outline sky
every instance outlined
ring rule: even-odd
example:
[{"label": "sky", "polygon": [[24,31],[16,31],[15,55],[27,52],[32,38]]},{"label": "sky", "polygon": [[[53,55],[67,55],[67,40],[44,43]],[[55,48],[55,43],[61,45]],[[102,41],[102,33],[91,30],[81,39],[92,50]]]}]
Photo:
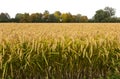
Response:
[{"label": "sky", "polygon": [[5,12],[10,13],[8,14],[12,17],[15,17],[16,13],[26,13],[24,12],[29,13],[34,13],[39,12],[37,13],[42,13],[46,10],[47,10],[51,13],[54,13],[55,11],[59,11],[63,13],[70,12],[72,14],[79,14],[88,16],[88,18],[92,18],[94,16],[95,12],[96,11],[100,9],[104,9],[107,6],[111,7],[116,9],[116,15],[114,16],[120,17],[120,1],[118,0],[0,0],[0,14],[1,12]]}]

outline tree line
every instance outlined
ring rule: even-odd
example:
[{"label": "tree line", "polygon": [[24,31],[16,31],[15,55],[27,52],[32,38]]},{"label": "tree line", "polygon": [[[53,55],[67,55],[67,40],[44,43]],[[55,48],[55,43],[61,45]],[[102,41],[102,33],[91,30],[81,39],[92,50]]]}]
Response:
[{"label": "tree line", "polygon": [[24,23],[46,23],[44,22],[49,23],[53,23],[51,22],[56,23],[67,23],[65,22],[71,23],[90,22],[103,22],[101,23],[106,22],[120,22],[120,18],[118,17],[113,16],[115,15],[115,9],[111,7],[104,7],[106,8],[97,10],[95,14],[92,19],[88,19],[88,17],[86,16],[84,16],[80,14],[73,15],[70,13],[62,13],[59,11],[55,11],[54,13],[50,14],[49,11],[46,10],[42,13],[31,13],[33,14],[25,13],[17,13],[15,16],[15,18],[10,18],[10,15],[7,13],[1,13],[0,16],[0,22],[9,22]]}]

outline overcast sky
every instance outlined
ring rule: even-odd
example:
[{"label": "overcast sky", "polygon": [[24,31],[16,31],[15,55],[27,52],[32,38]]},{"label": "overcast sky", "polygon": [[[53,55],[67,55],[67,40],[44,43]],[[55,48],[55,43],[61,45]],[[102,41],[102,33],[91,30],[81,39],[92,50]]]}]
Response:
[{"label": "overcast sky", "polygon": [[69,12],[73,14],[77,14],[80,13],[80,14],[88,16],[88,18],[92,18],[92,17],[95,13],[96,10],[101,9],[102,9],[107,6],[112,7],[116,9],[116,16],[120,17],[120,0],[0,0],[0,13],[2,12],[6,12],[10,14],[11,17],[14,17],[16,13],[22,13],[26,12],[31,13],[39,12],[43,13],[46,9],[47,10],[51,13],[55,12],[56,11],[61,11],[62,13],[65,12]]}]

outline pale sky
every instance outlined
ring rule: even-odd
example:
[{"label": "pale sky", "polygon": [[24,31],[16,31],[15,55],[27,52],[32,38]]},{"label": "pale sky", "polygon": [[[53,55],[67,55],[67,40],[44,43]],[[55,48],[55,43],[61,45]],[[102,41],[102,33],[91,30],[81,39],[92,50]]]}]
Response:
[{"label": "pale sky", "polygon": [[63,13],[68,12],[70,12],[72,14],[77,14],[81,13],[80,14],[88,16],[88,18],[92,18],[92,17],[95,13],[96,10],[101,9],[105,9],[103,8],[107,6],[112,7],[116,9],[116,16],[120,17],[120,0],[0,0],[0,13],[2,12],[6,12],[10,14],[11,17],[14,17],[16,13],[26,13],[24,12],[30,13],[34,13],[38,12],[41,13],[39,12],[43,13],[46,9],[47,10],[51,13],[54,13],[55,11],[59,11]]}]

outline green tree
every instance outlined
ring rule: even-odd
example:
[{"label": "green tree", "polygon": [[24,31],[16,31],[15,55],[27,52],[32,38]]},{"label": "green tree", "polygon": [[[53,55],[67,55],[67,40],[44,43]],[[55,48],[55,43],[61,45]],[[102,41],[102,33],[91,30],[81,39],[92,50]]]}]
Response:
[{"label": "green tree", "polygon": [[76,22],[80,22],[81,18],[81,14],[77,14],[75,20]]},{"label": "green tree", "polygon": [[80,22],[88,22],[88,17],[86,16],[81,16],[80,18]]},{"label": "green tree", "polygon": [[94,21],[97,22],[106,22],[106,19],[110,17],[110,16],[107,11],[105,11],[101,9],[99,10],[97,10],[95,15],[94,16]]},{"label": "green tree", "polygon": [[48,22],[57,22],[56,17],[55,18],[54,14],[50,14],[48,17]]},{"label": "green tree", "polygon": [[120,18],[116,17],[110,17],[112,18],[108,18],[107,21],[107,22],[116,23],[120,22]]},{"label": "green tree", "polygon": [[56,11],[55,13],[54,11],[54,15],[56,18],[56,22],[60,22],[61,12],[60,11]]},{"label": "green tree", "polygon": [[94,21],[97,22],[110,22],[113,15],[114,17],[115,13],[115,9],[110,7],[106,7],[103,9],[97,10],[95,15],[94,16]]},{"label": "green tree", "polygon": [[42,14],[40,13],[34,13],[30,15],[30,21],[33,22],[41,22],[42,20]]},{"label": "green tree", "polygon": [[8,13],[1,13],[0,16],[0,22],[9,22],[10,21],[10,17]]},{"label": "green tree", "polygon": [[25,13],[23,14],[20,13],[16,14],[15,18],[16,22],[20,22],[25,23],[26,22],[30,22],[30,17],[29,13]]},{"label": "green tree", "polygon": [[23,14],[21,13],[17,13],[15,17],[15,21],[18,22],[20,22],[21,18],[22,20]]},{"label": "green tree", "polygon": [[111,16],[110,17],[115,15],[115,9],[111,7],[106,7],[105,6],[104,11],[109,12],[107,13]]},{"label": "green tree", "polygon": [[63,22],[72,22],[73,19],[71,14],[69,13],[63,13],[61,16],[62,23]]},{"label": "green tree", "polygon": [[30,17],[29,13],[24,13],[21,20],[19,21],[24,22],[30,22]]},{"label": "green tree", "polygon": [[49,12],[50,11],[45,10],[42,17],[43,22],[48,22]]}]

